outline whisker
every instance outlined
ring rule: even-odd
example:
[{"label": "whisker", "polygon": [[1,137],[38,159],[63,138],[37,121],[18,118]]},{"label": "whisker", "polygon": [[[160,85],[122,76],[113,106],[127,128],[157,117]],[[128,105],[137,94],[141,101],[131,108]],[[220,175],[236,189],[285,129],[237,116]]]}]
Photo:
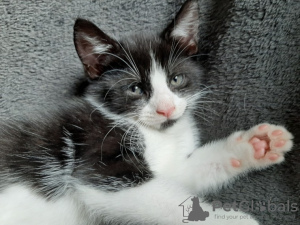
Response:
[{"label": "whisker", "polygon": [[136,75],[137,75],[138,78],[139,76],[138,77],[139,73],[139,72],[137,67],[131,55],[130,54],[130,57],[128,53],[118,40],[117,41],[119,44],[121,48],[122,48],[126,55],[126,57],[129,61],[131,63],[132,67],[129,67],[133,69],[131,70],[134,70]]},{"label": "whisker", "polygon": [[[176,54],[175,55],[175,56],[172,62],[173,65],[175,63],[173,62],[177,62],[176,61],[181,54],[188,46],[187,44],[183,49],[180,48],[182,47],[183,43],[182,45],[181,43],[179,47],[175,53],[178,53]],[[182,38],[178,41],[177,45],[176,46],[177,48],[178,43],[180,43],[180,42]],[[180,49],[181,49],[181,51],[179,51]]]},{"label": "whisker", "polygon": [[[129,50],[127,56],[129,53],[129,59],[131,59],[132,66],[134,67],[138,75],[139,73],[139,71],[137,66],[134,60],[130,51]],[[128,45],[127,43],[127,48],[129,48]],[[126,52],[124,49],[125,53],[126,53]]]},{"label": "whisker", "polygon": [[[117,58],[126,64],[137,78],[139,78],[139,74],[137,74],[135,70],[123,59],[115,54],[108,52],[102,52],[101,55],[97,56],[100,57],[102,55],[107,54],[105,55],[110,55]],[[82,57],[84,58],[91,55],[95,54],[96,53],[92,53],[88,54]]]},{"label": "whisker", "polygon": [[116,71],[121,72],[123,72],[132,76],[135,78],[136,78],[136,75],[125,70],[119,69],[114,69],[110,70],[102,74],[103,75],[111,73]]},{"label": "whisker", "polygon": [[[136,80],[133,78],[126,78],[122,79],[114,83],[109,89],[106,93],[104,97],[104,101],[105,100],[108,94],[113,87],[120,82],[126,80]],[[133,81],[131,84],[134,83]]]}]

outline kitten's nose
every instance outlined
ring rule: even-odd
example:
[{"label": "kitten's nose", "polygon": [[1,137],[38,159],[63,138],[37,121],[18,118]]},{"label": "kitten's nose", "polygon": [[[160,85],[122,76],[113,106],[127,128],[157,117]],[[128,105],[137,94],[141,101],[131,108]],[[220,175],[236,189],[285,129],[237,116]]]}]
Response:
[{"label": "kitten's nose", "polygon": [[175,110],[175,106],[170,106],[172,107],[160,108],[159,108],[156,110],[157,114],[163,115],[164,116],[168,118],[169,118],[174,111]]}]

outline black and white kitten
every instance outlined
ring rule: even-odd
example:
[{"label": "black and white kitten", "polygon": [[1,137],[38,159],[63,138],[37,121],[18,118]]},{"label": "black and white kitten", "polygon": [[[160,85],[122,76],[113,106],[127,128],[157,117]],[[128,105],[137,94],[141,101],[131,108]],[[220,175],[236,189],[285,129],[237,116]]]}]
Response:
[{"label": "black and white kitten", "polygon": [[[189,0],[184,4],[173,22],[158,36],[135,35],[118,42],[104,33],[88,20],[77,19],[74,28],[74,40],[77,52],[83,64],[89,81],[81,86],[82,97],[50,116],[45,114],[42,120],[15,122],[1,126],[0,141],[0,225],[85,225],[114,224],[182,224],[182,208],[178,206],[182,201],[192,195],[202,194],[227,182],[239,175],[254,169],[261,169],[284,160],[284,153],[292,148],[292,136],[284,127],[267,124],[260,124],[247,131],[235,132],[228,138],[199,147],[200,134],[193,116],[203,93],[200,82],[202,70],[191,56],[196,54],[198,49],[198,1]],[[200,224],[258,224],[254,219],[239,221],[242,212],[231,211],[226,214],[236,216],[237,220],[219,220],[213,215],[224,212],[219,209],[214,212],[208,203],[200,203],[210,216]]]}]

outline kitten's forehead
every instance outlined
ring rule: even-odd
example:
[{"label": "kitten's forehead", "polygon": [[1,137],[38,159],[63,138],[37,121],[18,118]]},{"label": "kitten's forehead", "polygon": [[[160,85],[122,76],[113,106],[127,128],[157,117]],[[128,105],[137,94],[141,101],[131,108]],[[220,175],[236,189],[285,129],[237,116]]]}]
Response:
[{"label": "kitten's forehead", "polygon": [[167,78],[167,73],[166,69],[164,69],[160,63],[155,57],[152,51],[150,51],[151,60],[150,79],[152,87],[154,92],[162,92],[167,91],[164,89],[167,89],[167,82],[166,76]]},{"label": "kitten's forehead", "polygon": [[149,75],[151,69],[153,64],[153,60],[155,60],[156,64],[160,64],[162,67],[166,67],[168,61],[170,50],[170,46],[164,41],[159,38],[152,38],[148,36],[133,36],[126,40],[121,43],[123,47],[123,55],[128,63],[133,67],[134,67],[141,73],[142,79],[144,75]]}]

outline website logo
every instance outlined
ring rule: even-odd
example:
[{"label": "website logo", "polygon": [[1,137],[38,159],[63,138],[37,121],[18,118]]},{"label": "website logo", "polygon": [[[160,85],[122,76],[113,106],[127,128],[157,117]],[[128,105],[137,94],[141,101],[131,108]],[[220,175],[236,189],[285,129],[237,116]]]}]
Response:
[{"label": "website logo", "polygon": [[186,218],[182,220],[183,223],[187,223],[190,221],[205,221],[208,216],[209,218],[209,213],[208,211],[204,211],[200,205],[199,198],[190,196],[189,198],[188,198],[179,205],[179,206],[183,207],[183,217]]},{"label": "website logo", "polygon": [[[240,214],[234,215],[228,212],[232,211],[255,212],[263,212],[265,211],[273,213],[282,212],[288,212],[295,213],[299,211],[299,207],[297,203],[291,202],[289,199],[285,202],[272,202],[271,200],[267,201],[259,201],[257,202],[252,200],[247,202],[246,200],[239,202],[230,202],[212,201],[210,210],[207,208],[205,209],[210,211],[212,215],[211,216],[209,212],[202,208],[198,197],[190,196],[179,205],[183,210],[182,214],[183,218],[182,222],[185,223],[200,221],[205,221],[208,217],[212,217],[209,219],[220,220],[240,220],[242,221],[250,219],[255,219],[249,214]],[[209,207],[206,204],[205,207]]]}]

